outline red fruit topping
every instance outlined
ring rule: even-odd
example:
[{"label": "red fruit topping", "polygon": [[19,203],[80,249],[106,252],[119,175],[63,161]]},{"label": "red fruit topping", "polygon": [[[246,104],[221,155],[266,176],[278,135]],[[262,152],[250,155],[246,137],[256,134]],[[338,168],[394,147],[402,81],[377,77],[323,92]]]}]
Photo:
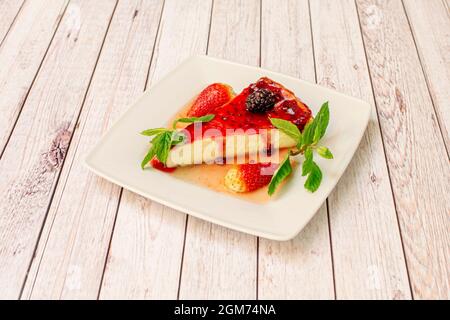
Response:
[{"label": "red fruit topping", "polygon": [[156,169],[161,171],[170,173],[171,172],[175,171],[176,167],[172,168],[169,168],[164,165],[165,164],[160,161],[155,156],[150,162],[151,166]]},{"label": "red fruit topping", "polygon": [[[218,129],[224,136],[227,129],[241,129],[245,130],[252,129],[256,131],[260,129],[268,129],[273,128],[269,118],[279,118],[290,121],[296,124],[301,131],[312,116],[311,110],[292,93],[281,85],[265,77],[263,77],[243,90],[242,92],[227,103],[218,107],[209,113],[215,114],[215,118],[206,123],[202,123],[201,132],[205,132],[209,129]],[[255,91],[261,89],[270,90],[275,96],[275,105],[272,109],[264,113],[253,113],[246,110],[246,103],[247,97]],[[202,137],[202,135],[194,134],[194,123],[185,128],[189,134],[188,136],[191,141]]]},{"label": "red fruit topping", "polygon": [[231,87],[225,84],[219,83],[215,83],[206,87],[198,96],[192,105],[187,115],[190,117],[198,117],[213,113],[214,110],[228,102],[234,97],[234,93]]},{"label": "red fruit topping", "polygon": [[258,163],[256,164],[243,164],[239,166],[239,170],[241,171],[242,175],[241,174],[242,179],[245,183],[247,192],[256,190],[266,185],[270,182],[275,169],[279,165],[273,165],[270,163]]},{"label": "red fruit topping", "polygon": [[306,124],[311,118],[311,113],[310,109],[304,110],[298,107],[298,100],[284,100],[284,101],[276,105],[274,109],[273,116],[274,118],[281,114],[283,119],[290,121],[296,125],[302,130]]},{"label": "red fruit topping", "polygon": [[258,189],[269,184],[278,164],[266,163],[258,163],[254,164],[242,164],[232,168],[226,174],[224,183],[227,188],[232,191],[241,193],[242,192],[250,192]]}]

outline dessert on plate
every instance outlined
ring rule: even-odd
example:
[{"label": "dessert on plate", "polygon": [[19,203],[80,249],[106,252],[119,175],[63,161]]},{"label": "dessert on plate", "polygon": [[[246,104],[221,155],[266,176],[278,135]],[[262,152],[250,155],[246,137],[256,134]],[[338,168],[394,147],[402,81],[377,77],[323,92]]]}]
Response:
[{"label": "dessert on plate", "polygon": [[292,172],[298,156],[303,155],[302,168],[302,175],[307,176],[304,187],[311,192],[316,191],[322,179],[322,172],[313,158],[314,153],[330,160],[333,156],[329,149],[320,145],[320,140],[324,136],[329,120],[328,102],[323,104],[319,112],[313,117],[311,110],[294,93],[278,83],[266,77],[262,77],[236,95],[229,85],[215,82],[204,89],[182,110],[176,116],[170,126],[143,130],[141,134],[152,137],[150,148],[141,164],[142,168],[151,167],[183,178],[190,177],[214,189],[227,191],[237,194],[252,193],[267,186],[267,193],[270,197]]}]

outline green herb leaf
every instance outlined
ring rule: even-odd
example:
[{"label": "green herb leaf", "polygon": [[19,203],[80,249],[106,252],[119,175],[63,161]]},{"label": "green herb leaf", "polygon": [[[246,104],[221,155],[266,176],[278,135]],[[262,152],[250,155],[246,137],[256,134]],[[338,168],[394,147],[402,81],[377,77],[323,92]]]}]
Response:
[{"label": "green herb leaf", "polygon": [[313,160],[313,155],[312,148],[308,147],[308,149],[307,147],[304,154],[305,160],[306,161],[312,162],[311,161]]},{"label": "green herb leaf", "polygon": [[173,132],[168,130],[168,131],[163,132],[161,133],[153,139],[152,144],[154,143],[153,141],[157,138],[158,138],[154,145],[155,149],[156,156],[159,160],[160,161],[165,164],[167,160],[170,148],[172,144],[172,136]]},{"label": "green herb leaf", "polygon": [[173,131],[165,129],[165,130],[156,135],[151,141],[151,146],[148,152],[145,157],[141,163],[141,167],[143,170],[145,166],[155,155],[161,162],[166,163],[167,159],[172,143],[172,137],[174,133]]},{"label": "green herb leaf", "polygon": [[312,160],[311,168],[308,176],[305,182],[304,187],[308,190],[312,192],[315,192],[319,187],[321,183],[322,178],[322,174],[321,170],[317,164],[313,161]]},{"label": "green herb leaf", "polygon": [[157,151],[160,145],[162,137],[162,134],[168,130],[166,129],[165,131],[161,133],[156,135],[151,141],[151,146],[147,154],[143,160],[141,164],[141,166],[144,170],[145,165],[157,154]]},{"label": "green herb leaf", "polygon": [[317,143],[324,135],[328,125],[329,121],[329,109],[328,102],[325,102],[321,107],[314,120],[316,124],[314,132],[313,141],[315,143]]},{"label": "green herb leaf", "polygon": [[274,193],[276,189],[280,184],[283,181],[292,173],[292,169],[290,161],[289,153],[288,153],[285,158],[279,166],[278,168],[273,175],[268,188],[268,193],[270,196]]},{"label": "green herb leaf", "polygon": [[154,156],[155,154],[155,149],[152,145],[149,150],[145,157],[144,158],[141,163],[141,168],[144,169],[145,167]]},{"label": "green herb leaf", "polygon": [[148,129],[141,132],[140,134],[146,136],[153,136],[165,131],[167,131],[167,128],[154,128],[152,129]]},{"label": "green herb leaf", "polygon": [[275,118],[270,118],[271,123],[278,129],[287,135],[293,138],[296,142],[296,144],[300,144],[302,137],[302,135],[298,127],[291,122],[283,119]]},{"label": "green herb leaf", "polygon": [[316,150],[319,155],[324,158],[329,159],[333,159],[333,155],[330,150],[327,147],[321,146],[316,149]]},{"label": "green herb leaf", "polygon": [[214,114],[210,114],[203,116],[199,117],[195,117],[183,118],[178,119],[173,122],[173,128],[176,128],[176,124],[179,122],[185,123],[204,122],[208,122],[212,120],[215,116]]},{"label": "green herb leaf", "polygon": [[313,165],[313,153],[311,148],[307,148],[304,155],[305,157],[305,159],[302,166],[302,176],[304,176],[311,172]]},{"label": "green herb leaf", "polygon": [[301,145],[302,147],[305,146],[312,144],[314,136],[315,129],[317,125],[316,121],[314,120],[308,122],[305,127],[303,131]]}]

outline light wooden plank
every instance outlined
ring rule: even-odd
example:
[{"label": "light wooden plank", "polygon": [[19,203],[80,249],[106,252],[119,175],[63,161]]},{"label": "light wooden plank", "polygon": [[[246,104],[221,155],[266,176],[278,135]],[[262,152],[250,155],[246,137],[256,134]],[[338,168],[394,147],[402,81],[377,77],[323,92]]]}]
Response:
[{"label": "light wooden plank", "polygon": [[407,261],[408,269],[414,297],[418,299],[435,298],[448,299],[450,295],[450,235],[449,204],[448,197],[450,186],[450,168],[447,155],[434,110],[406,16],[400,1],[357,1],[376,101],[378,109],[390,173]]},{"label": "light wooden plank", "polygon": [[[260,239],[259,252],[258,298],[263,299],[332,299],[334,295],[332,262],[326,205],[324,205],[301,233],[291,241],[281,242]],[[261,53],[262,67],[299,77],[308,81],[315,82],[315,73],[308,1],[286,0],[281,1],[265,0],[262,3],[262,48]],[[298,93],[300,98],[302,93]]]},{"label": "light wooden plank", "polygon": [[422,0],[416,1],[406,0],[404,3],[419,53],[424,70],[428,85],[436,111],[445,142],[447,146],[447,152],[450,148],[450,105],[449,107],[450,96],[450,10],[441,0]]},{"label": "light wooden plank", "polygon": [[97,298],[100,286],[120,195],[121,188],[94,175],[83,166],[83,159],[103,134],[129,105],[140,95],[145,86],[163,1],[120,1],[115,11],[80,118],[79,127],[75,132],[47,219],[22,298]]},{"label": "light wooden plank", "polygon": [[15,20],[23,4],[24,0],[5,0],[0,2],[0,45],[7,34]]},{"label": "light wooden plank", "polygon": [[38,0],[34,1],[27,1],[24,5],[19,15],[0,48],[0,97],[0,141],[0,155],[3,150],[9,137],[37,72],[60,20],[63,12],[67,4],[67,0],[58,0],[50,2],[43,0]]},{"label": "light wooden plank", "polygon": [[367,130],[351,163],[335,189],[329,197],[330,226],[332,243],[336,292],[336,299],[401,299],[410,298],[410,290],[396,214],[376,111],[355,4],[353,0],[334,1],[330,0],[311,1],[311,14],[318,83],[359,98],[370,103],[373,107]]},{"label": "light wooden plank", "polygon": [[[187,228],[180,288],[180,299],[256,299],[257,238],[249,235],[224,228],[193,217],[188,217]],[[252,65],[259,65],[260,0],[237,0],[229,1],[215,0],[212,15],[210,36],[208,46],[208,54],[214,56]]]},{"label": "light wooden plank", "polygon": [[[155,299],[176,299],[177,295],[185,230],[186,215],[146,199],[124,189],[117,216],[117,219],[99,298],[106,299],[126,298]],[[211,9],[211,1],[198,0],[196,1],[166,0],[148,82],[155,82],[180,62],[191,55],[206,52]]]},{"label": "light wooden plank", "polygon": [[2,298],[17,298],[20,293],[39,235],[64,159],[95,64],[116,2],[107,0],[89,2],[81,1],[71,1],[68,7],[24,106],[17,124],[0,162],[0,171],[2,175],[0,182],[0,265],[0,294]]}]

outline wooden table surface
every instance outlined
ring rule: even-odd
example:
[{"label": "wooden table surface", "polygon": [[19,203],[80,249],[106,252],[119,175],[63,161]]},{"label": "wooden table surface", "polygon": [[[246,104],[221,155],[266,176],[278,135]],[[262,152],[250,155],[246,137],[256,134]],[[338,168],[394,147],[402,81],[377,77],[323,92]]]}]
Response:
[{"label": "wooden table surface", "polygon": [[[0,0],[0,298],[22,299],[131,298],[205,299],[211,298],[262,299],[270,298],[369,299],[450,299],[450,293],[450,42],[450,0],[117,0]],[[122,189],[90,173],[82,164],[82,160],[109,127],[143,91],[188,57],[197,54],[205,54],[286,73],[360,98],[372,104],[373,110],[367,131],[350,165],[336,188],[308,226],[291,242],[275,242],[229,230],[186,215]]]}]

